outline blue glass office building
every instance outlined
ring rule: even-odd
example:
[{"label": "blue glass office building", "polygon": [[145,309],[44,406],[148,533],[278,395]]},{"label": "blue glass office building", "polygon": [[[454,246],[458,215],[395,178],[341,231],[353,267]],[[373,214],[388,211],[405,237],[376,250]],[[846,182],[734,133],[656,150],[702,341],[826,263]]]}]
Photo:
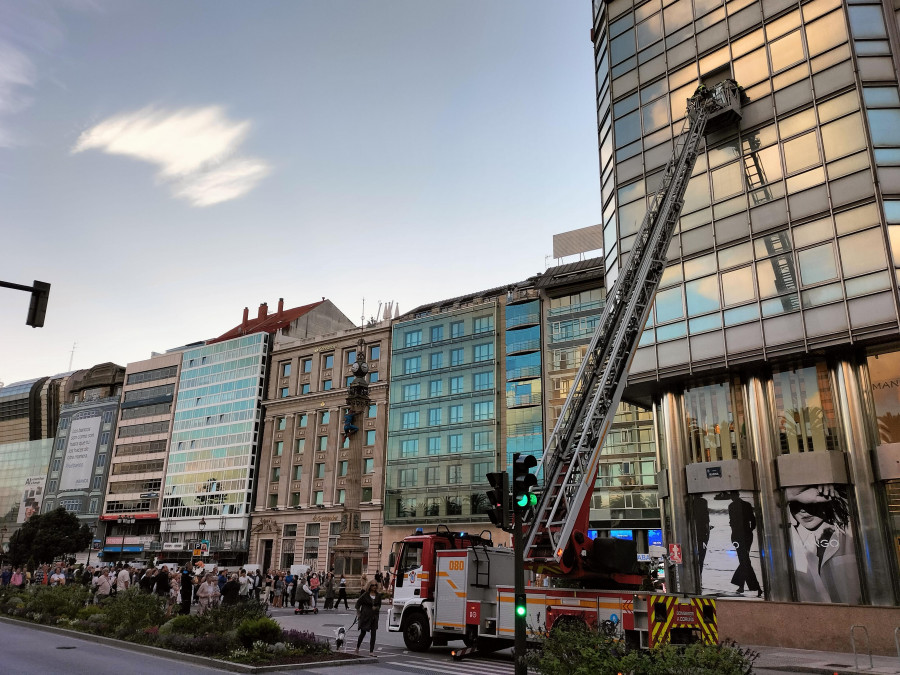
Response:
[{"label": "blue glass office building", "polygon": [[269,334],[257,333],[184,351],[176,402],[176,410],[169,448],[161,518],[163,544],[207,539],[222,559],[245,552],[251,505]]},{"label": "blue glass office building", "polygon": [[498,371],[498,326],[501,314],[497,299],[469,300],[421,311],[412,319],[394,323],[392,343],[389,426],[385,478],[385,526],[417,526],[441,523],[486,525],[486,475],[501,466],[498,455],[502,448],[498,432],[501,410],[498,404],[498,388],[503,386],[503,374]]}]

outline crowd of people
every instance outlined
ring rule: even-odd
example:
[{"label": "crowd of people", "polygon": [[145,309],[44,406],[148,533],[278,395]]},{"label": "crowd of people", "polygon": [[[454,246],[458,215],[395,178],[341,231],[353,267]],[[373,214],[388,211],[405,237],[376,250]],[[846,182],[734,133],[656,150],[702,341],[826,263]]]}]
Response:
[{"label": "crowd of people", "polygon": [[[210,570],[163,564],[158,567],[141,568],[127,565],[103,566],[66,565],[61,563],[54,565],[41,565],[32,572],[24,568],[5,566],[0,571],[0,585],[22,587],[33,584],[54,586],[70,584],[81,584],[90,588],[95,603],[134,586],[146,593],[154,593],[167,598],[170,611],[174,612],[177,604],[183,613],[189,612],[192,604],[197,604],[201,612],[212,606],[232,604],[254,598],[275,608],[318,608],[320,598],[324,601],[323,610],[337,610],[341,603],[349,610],[347,593],[348,581],[344,575],[336,576],[333,572],[319,573],[310,570],[304,574],[295,575],[288,571],[271,569],[266,575],[258,569],[249,573],[246,569],[233,570],[214,568]],[[364,574],[360,580],[360,589],[366,589],[373,583],[378,594],[382,594],[390,582],[390,575],[378,572],[371,583]]]},{"label": "crowd of people", "polygon": [[[191,613],[192,604],[198,605],[197,612],[202,613],[212,607],[236,604],[254,599],[275,608],[318,608],[320,597],[324,601],[323,610],[337,610],[341,603],[348,611],[348,579],[343,575],[310,571],[296,575],[288,571],[271,569],[266,575],[259,571],[194,568],[164,564],[143,568],[128,565],[102,566],[67,565],[61,563],[53,565],[42,564],[32,572],[24,568],[5,566],[0,570],[0,585],[19,587],[31,585],[59,586],[80,584],[90,589],[93,603],[100,603],[105,599],[132,588],[148,594],[155,594],[166,598],[168,615]],[[382,597],[390,584],[390,574],[377,572],[371,581],[364,574],[359,580],[360,594],[354,605],[359,625],[359,635],[356,650],[357,654],[366,635],[370,635],[370,655],[374,649]]]}]

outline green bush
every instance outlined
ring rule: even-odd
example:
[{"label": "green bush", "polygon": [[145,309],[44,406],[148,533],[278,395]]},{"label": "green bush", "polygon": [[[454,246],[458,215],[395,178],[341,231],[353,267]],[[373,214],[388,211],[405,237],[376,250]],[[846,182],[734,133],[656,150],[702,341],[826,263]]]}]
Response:
[{"label": "green bush", "polygon": [[104,609],[98,606],[94,605],[88,605],[90,606],[83,607],[77,612],[76,618],[82,620],[87,620],[91,617],[95,615],[103,613]]},{"label": "green bush", "polygon": [[209,632],[206,628],[206,622],[202,616],[198,615],[180,615],[171,619],[158,628],[160,634],[201,635]]},{"label": "green bush", "polygon": [[78,585],[53,587],[47,586],[32,586],[24,591],[22,597],[25,602],[27,611],[45,616],[74,618],[85,605],[90,597],[90,592]]},{"label": "green bush", "polygon": [[261,641],[267,644],[273,644],[281,640],[282,634],[282,628],[276,621],[267,617],[248,619],[241,623],[237,629],[237,636],[239,640],[246,648],[250,648],[256,641]]},{"label": "green bush", "polygon": [[104,601],[102,605],[103,611],[107,618],[108,625],[115,628],[115,632],[118,637],[127,637],[147,627],[158,626],[164,622],[167,600],[155,594],[146,594],[137,589],[129,589]]},{"label": "green bush", "polygon": [[557,626],[543,640],[540,651],[532,652],[529,656],[530,667],[543,675],[616,675],[621,672],[636,675],[746,675],[752,672],[752,663],[759,656],[748,649],[743,649],[734,643],[678,645],[664,645],[649,651],[628,651],[623,641],[615,640],[580,626]]},{"label": "green bush", "polygon": [[258,619],[268,617],[267,607],[262,603],[252,599],[245,602],[213,608],[202,615],[206,632],[213,633],[224,633],[235,630],[245,621],[249,619]]}]

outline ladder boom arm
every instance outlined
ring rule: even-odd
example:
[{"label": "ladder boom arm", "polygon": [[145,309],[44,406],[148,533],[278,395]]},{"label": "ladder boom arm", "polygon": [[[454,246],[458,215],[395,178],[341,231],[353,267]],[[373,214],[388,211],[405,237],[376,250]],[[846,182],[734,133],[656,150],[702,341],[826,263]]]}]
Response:
[{"label": "ladder boom arm", "polygon": [[681,212],[685,192],[705,133],[713,118],[720,117],[725,124],[740,118],[740,91],[734,80],[725,80],[709,92],[702,86],[688,102],[687,119],[628,256],[612,289],[608,292],[606,305],[554,429],[547,441],[541,461],[545,486],[526,534],[525,560],[544,569],[570,573],[582,566],[569,543],[573,533],[586,529],[590,497],[594,488],[603,441],[614,417],[626,383],[629,367],[650,312],[666,263],[666,254]]}]

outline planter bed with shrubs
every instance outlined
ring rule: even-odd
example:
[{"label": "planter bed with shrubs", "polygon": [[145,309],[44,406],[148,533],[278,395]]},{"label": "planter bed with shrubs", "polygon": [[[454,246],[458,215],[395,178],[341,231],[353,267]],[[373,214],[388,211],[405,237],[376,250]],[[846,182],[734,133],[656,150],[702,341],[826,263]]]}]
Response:
[{"label": "planter bed with shrubs", "polygon": [[90,591],[79,585],[53,587],[33,586],[23,588],[3,587],[0,591],[0,616],[41,624],[173,651],[254,666],[304,664],[357,658],[351,655],[333,652],[329,643],[310,632],[283,629],[276,621],[270,618],[264,605],[254,601],[212,608],[201,614],[167,616],[165,598],[131,589],[92,605]]}]

